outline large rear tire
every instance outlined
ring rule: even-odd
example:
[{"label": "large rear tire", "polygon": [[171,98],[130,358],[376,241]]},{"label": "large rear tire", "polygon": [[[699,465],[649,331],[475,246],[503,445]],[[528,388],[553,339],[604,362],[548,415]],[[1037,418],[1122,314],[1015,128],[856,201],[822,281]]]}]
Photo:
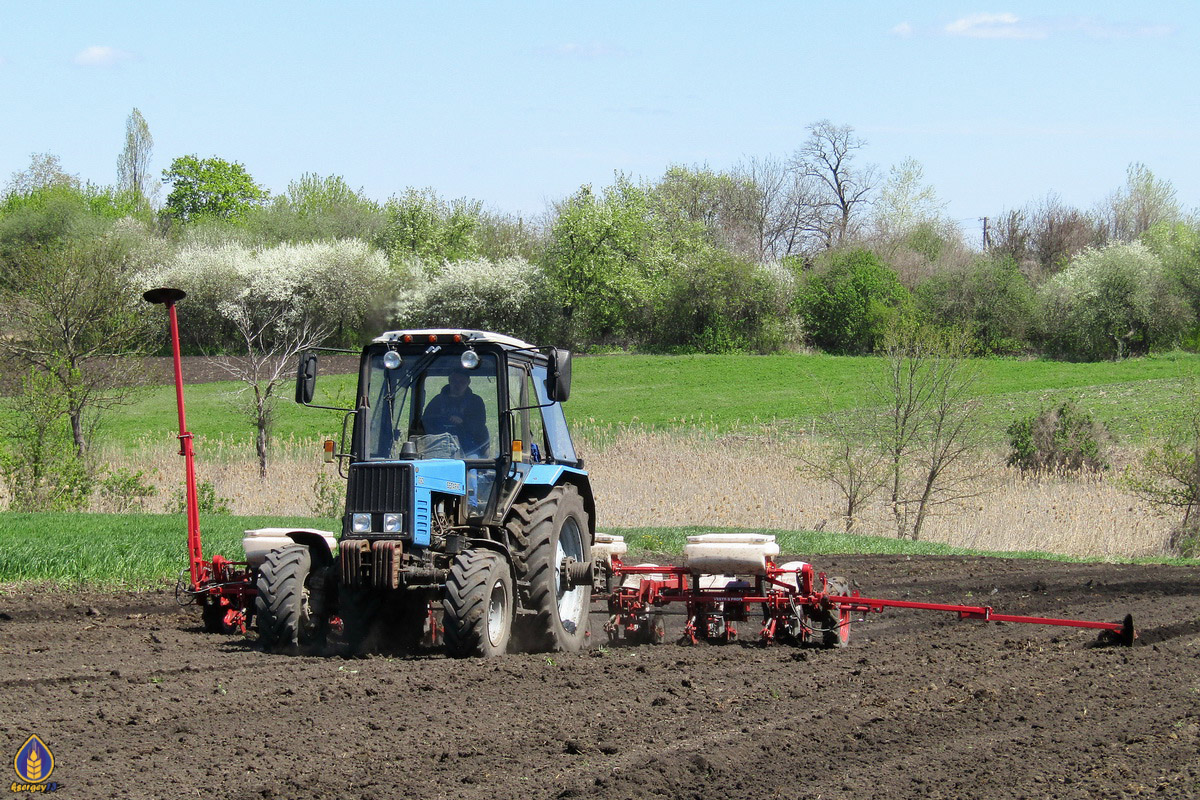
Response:
[{"label": "large rear tire", "polygon": [[523,567],[523,576],[529,583],[529,607],[535,613],[517,617],[515,637],[520,648],[535,652],[580,650],[585,644],[592,585],[591,581],[571,584],[563,568],[564,559],[571,559],[578,563],[591,563],[591,530],[582,499],[574,486],[566,484],[556,487],[542,499],[514,506],[514,513],[510,525],[520,529],[513,538],[525,542],[518,565]]},{"label": "large rear tire", "polygon": [[443,596],[445,647],[451,657],[491,657],[506,653],[512,629],[514,597],[512,577],[508,563],[500,553],[484,549],[474,549],[461,554],[453,560]]},{"label": "large rear tire", "polygon": [[260,643],[269,651],[293,654],[315,652],[324,647],[327,631],[327,621],[321,609],[319,599],[324,592],[314,590],[316,582],[322,579],[321,573],[312,571],[312,555],[306,546],[294,545],[270,551],[260,569],[256,583],[255,613]]}]

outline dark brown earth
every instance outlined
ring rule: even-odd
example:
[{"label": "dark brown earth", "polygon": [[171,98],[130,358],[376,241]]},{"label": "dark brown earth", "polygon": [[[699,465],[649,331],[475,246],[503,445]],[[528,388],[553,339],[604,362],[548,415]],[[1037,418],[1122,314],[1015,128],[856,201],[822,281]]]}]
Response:
[{"label": "dark brown earth", "polygon": [[51,748],[62,797],[204,798],[786,798],[790,799],[1200,797],[1200,573],[1191,568],[1062,564],[987,558],[825,557],[817,566],[856,578],[864,595],[992,605],[999,611],[1116,620],[1131,611],[1142,632],[1135,648],[1093,648],[1090,631],[964,622],[942,613],[892,610],[856,625],[848,650],[732,645],[605,647],[579,653],[452,661],[436,653],[409,659],[287,657],[260,653],[246,637],[202,634],[196,609],[178,610],[168,593],[87,594],[11,590],[0,598],[0,755],[4,764],[32,732]]}]

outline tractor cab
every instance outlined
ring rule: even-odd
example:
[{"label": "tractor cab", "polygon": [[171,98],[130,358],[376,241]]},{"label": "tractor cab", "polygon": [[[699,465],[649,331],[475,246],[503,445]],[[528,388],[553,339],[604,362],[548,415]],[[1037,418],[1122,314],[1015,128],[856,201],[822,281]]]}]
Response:
[{"label": "tractor cab", "polygon": [[[460,497],[443,508],[460,524],[475,526],[502,525],[514,498],[530,478],[550,467],[577,470],[582,464],[575,451],[560,403],[570,394],[570,353],[559,349],[541,349],[513,337],[480,331],[436,329],[387,332],[373,340],[362,352],[355,408],[349,415],[340,454],[350,483],[342,534],[386,535],[410,531],[396,529],[403,499],[376,477],[412,469],[416,487],[437,485],[440,494]],[[310,405],[316,354],[301,359],[296,399]],[[429,544],[420,524],[413,529],[413,545]],[[365,515],[382,513],[389,518],[367,519]]]}]

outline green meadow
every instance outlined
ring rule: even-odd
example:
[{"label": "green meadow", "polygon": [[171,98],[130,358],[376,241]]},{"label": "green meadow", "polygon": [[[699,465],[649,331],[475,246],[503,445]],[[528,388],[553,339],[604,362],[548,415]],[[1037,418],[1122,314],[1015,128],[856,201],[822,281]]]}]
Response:
[{"label": "green meadow", "polygon": [[[183,515],[143,514],[28,514],[0,512],[0,591],[21,582],[45,583],[66,587],[95,587],[135,589],[166,585],[186,567],[186,525]],[[930,542],[914,542],[885,537],[806,531],[774,531],[783,553],[826,554],[973,555],[1078,560],[1040,553],[995,553],[957,548]],[[291,525],[337,530],[340,523],[331,519],[244,517],[213,515],[202,518],[202,533],[206,558],[217,552],[234,559],[240,557],[243,531],[250,528]],[[681,553],[688,535],[723,529],[682,527],[658,528],[608,529],[625,536],[634,557],[644,553]],[[1197,563],[1181,559],[1154,559],[1162,563]]]},{"label": "green meadow", "polygon": [[[565,409],[572,423],[582,427],[640,425],[655,429],[702,426],[728,431],[764,425],[783,425],[806,429],[825,415],[871,403],[872,388],[881,363],[879,358],[791,354],[766,356],[732,355],[658,356],[634,355],[588,356],[575,359],[572,396]],[[1117,362],[1077,363],[1038,360],[980,359],[972,362],[979,372],[971,393],[980,401],[985,428],[997,443],[1013,419],[1070,398],[1103,422],[1119,438],[1139,443],[1160,433],[1184,414],[1200,377],[1200,354],[1171,353]],[[189,428],[206,439],[251,440],[250,424],[240,411],[246,402],[234,382],[191,385],[186,390]],[[132,403],[109,415],[100,435],[105,443],[135,446],[147,436],[170,435],[177,427],[173,388],[164,386],[140,391]],[[287,390],[277,406],[275,437],[311,440],[336,436],[341,430],[342,414],[297,406]],[[318,381],[318,403],[342,406],[353,405],[354,375],[322,375]]]},{"label": "green meadow", "polygon": [[[567,416],[586,435],[602,438],[605,431],[629,425],[660,429],[697,427],[722,432],[761,428],[808,430],[824,416],[871,403],[878,358],[795,354],[767,356],[663,356],[619,355],[578,357]],[[980,359],[973,393],[980,403],[984,425],[992,441],[1003,442],[1005,428],[1016,417],[1071,398],[1107,425],[1119,441],[1141,445],[1164,433],[1194,406],[1200,355],[1173,353],[1146,358],[1087,364],[1011,359]],[[0,585],[23,581],[119,587],[145,586],[172,579],[185,564],[183,515],[150,514],[23,514],[0,512]],[[101,445],[134,449],[160,437],[173,440],[177,424],[173,388],[166,386],[139,390],[130,403],[112,412],[101,429]],[[205,442],[248,443],[253,440],[248,420],[238,412],[242,400],[231,382],[187,386],[189,428]],[[777,531],[784,552],[831,553],[965,554],[974,552],[931,543],[807,531]],[[240,554],[241,531],[248,528],[289,524],[337,529],[336,521],[207,515],[202,521],[207,553]],[[301,407],[285,396],[278,405],[275,437],[308,441],[340,434],[342,414]],[[634,551],[679,553],[690,528],[625,529]],[[322,375],[318,382],[318,401],[340,406],[352,403],[354,375]],[[11,416],[11,407],[0,402],[0,410]],[[1003,554],[1036,557],[1046,554]]]}]

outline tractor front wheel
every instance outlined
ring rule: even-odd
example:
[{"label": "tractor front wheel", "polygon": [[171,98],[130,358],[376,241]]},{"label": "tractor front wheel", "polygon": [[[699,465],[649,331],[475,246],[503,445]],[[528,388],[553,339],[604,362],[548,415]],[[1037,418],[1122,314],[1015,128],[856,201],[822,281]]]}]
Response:
[{"label": "tractor front wheel", "polygon": [[533,651],[579,651],[586,640],[592,581],[572,581],[568,564],[582,565],[591,563],[591,535],[588,517],[582,499],[574,486],[568,484],[556,487],[542,499],[515,506],[511,524],[520,528],[518,541],[525,541],[522,556],[525,578],[528,582],[530,607],[534,614],[518,617],[518,642],[523,648]]},{"label": "tractor front wheel", "polygon": [[316,651],[323,647],[327,631],[327,621],[322,610],[323,587],[316,587],[323,573],[313,571],[311,554],[307,546],[295,545],[271,551],[260,569],[256,583],[255,614],[260,643],[269,651],[296,654]]},{"label": "tractor front wheel", "polygon": [[513,581],[508,562],[499,552],[476,548],[458,555],[452,563],[443,598],[443,622],[446,651],[453,657],[490,657],[504,654],[508,647],[513,621]]}]

